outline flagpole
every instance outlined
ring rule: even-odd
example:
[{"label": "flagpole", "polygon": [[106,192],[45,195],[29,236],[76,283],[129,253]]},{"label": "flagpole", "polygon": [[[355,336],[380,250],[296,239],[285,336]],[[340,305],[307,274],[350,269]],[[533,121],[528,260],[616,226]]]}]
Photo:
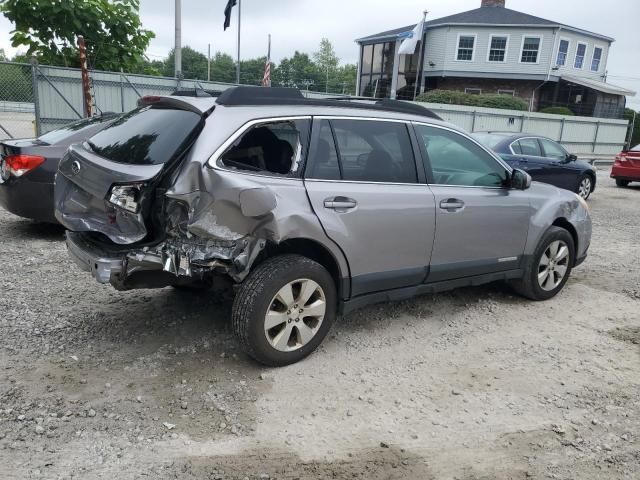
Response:
[{"label": "flagpole", "polygon": [[241,4],[242,0],[238,0],[238,27],[237,50],[237,55],[236,78],[236,83],[240,85],[240,56],[241,34]]},{"label": "flagpole", "polygon": [[[271,53],[271,34],[268,34],[268,44],[267,61],[270,65]],[[271,87],[271,77],[269,74],[268,84],[265,86],[270,87]]]},{"label": "flagpole", "polygon": [[426,45],[424,34],[426,18],[428,13],[426,9],[423,13],[422,30],[421,28],[420,38],[421,46],[418,65],[417,64],[416,79],[414,89],[413,102],[417,96],[418,86],[422,77],[424,73],[422,70],[424,69],[423,63],[424,61],[424,54]]}]

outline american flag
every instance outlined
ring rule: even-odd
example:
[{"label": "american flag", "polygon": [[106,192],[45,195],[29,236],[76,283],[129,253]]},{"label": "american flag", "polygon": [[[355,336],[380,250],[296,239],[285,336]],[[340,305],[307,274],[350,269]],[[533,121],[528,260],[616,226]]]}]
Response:
[{"label": "american flag", "polygon": [[264,73],[262,81],[262,86],[265,87],[270,87],[271,85],[271,63],[269,59],[267,59],[264,69]]}]

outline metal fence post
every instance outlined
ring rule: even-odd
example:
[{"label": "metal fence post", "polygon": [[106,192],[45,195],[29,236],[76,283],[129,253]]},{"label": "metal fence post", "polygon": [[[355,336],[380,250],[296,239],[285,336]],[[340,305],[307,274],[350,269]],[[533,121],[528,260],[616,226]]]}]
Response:
[{"label": "metal fence post", "polygon": [[476,113],[477,113],[474,109],[472,117],[472,123],[471,132],[472,134],[475,130],[476,120]]},{"label": "metal fence post", "polygon": [[521,120],[520,131],[522,133],[524,130],[525,115],[524,114],[521,116]]},{"label": "metal fence post", "polygon": [[564,130],[566,121],[566,118],[563,117],[561,121],[561,125],[559,139],[558,141],[561,142],[563,137]]},{"label": "metal fence post", "polygon": [[32,90],[34,106],[36,136],[40,136],[42,132],[41,131],[41,125],[39,100],[38,89],[37,62],[35,59],[31,59],[32,81]]},{"label": "metal fence post", "polygon": [[124,107],[125,109],[124,90],[124,85],[122,77],[122,73],[120,76],[120,88],[121,106],[121,110],[123,114],[125,112]]},{"label": "metal fence post", "polygon": [[592,152],[595,153],[597,144],[598,133],[599,133],[600,122],[599,120],[596,124],[596,128],[594,136]]}]

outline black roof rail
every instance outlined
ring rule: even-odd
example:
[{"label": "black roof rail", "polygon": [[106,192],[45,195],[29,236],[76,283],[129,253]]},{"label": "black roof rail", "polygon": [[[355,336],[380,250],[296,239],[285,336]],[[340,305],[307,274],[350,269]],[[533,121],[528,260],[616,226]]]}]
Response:
[{"label": "black roof rail", "polygon": [[275,87],[267,88],[247,86],[240,86],[227,89],[218,96],[216,103],[220,105],[229,106],[274,105],[296,105],[319,106],[340,107],[386,111],[416,115],[441,120],[441,118],[430,110],[420,105],[405,101],[385,99],[378,99],[367,97],[345,97],[311,98],[304,97],[300,90],[292,88]]},{"label": "black roof rail", "polygon": [[201,97],[218,97],[222,93],[221,91],[204,89],[197,87],[186,89],[178,89],[171,93],[171,96]]}]

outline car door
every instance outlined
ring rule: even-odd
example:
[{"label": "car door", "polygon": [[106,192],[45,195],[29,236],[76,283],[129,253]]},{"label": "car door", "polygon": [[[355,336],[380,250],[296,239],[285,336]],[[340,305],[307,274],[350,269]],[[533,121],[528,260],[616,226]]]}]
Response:
[{"label": "car door", "polygon": [[575,191],[581,171],[573,162],[569,161],[569,154],[561,145],[549,139],[543,138],[539,138],[545,159],[549,162],[549,166],[544,175],[550,180],[545,183],[550,183],[555,182],[553,184],[563,188]]},{"label": "car door", "polygon": [[522,137],[511,143],[510,148],[514,155],[514,161],[509,162],[510,166],[524,170],[536,181],[544,181],[543,179],[546,174],[545,170],[547,166],[543,158],[542,150],[539,141],[534,137]]},{"label": "car door", "polygon": [[521,264],[529,227],[531,212],[530,202],[526,192],[508,188],[510,170],[481,145],[465,135],[447,128],[420,124],[414,126],[422,151],[430,187],[435,197],[436,211],[436,232],[427,282],[434,282],[483,274],[517,269]]},{"label": "car door", "polygon": [[435,224],[435,210],[434,197],[427,185],[419,182],[411,136],[406,123],[371,119],[333,118],[314,118],[311,149],[304,176],[309,199],[314,210],[327,234],[343,251],[348,261],[352,280],[351,296],[416,285],[424,282],[433,243]]}]

